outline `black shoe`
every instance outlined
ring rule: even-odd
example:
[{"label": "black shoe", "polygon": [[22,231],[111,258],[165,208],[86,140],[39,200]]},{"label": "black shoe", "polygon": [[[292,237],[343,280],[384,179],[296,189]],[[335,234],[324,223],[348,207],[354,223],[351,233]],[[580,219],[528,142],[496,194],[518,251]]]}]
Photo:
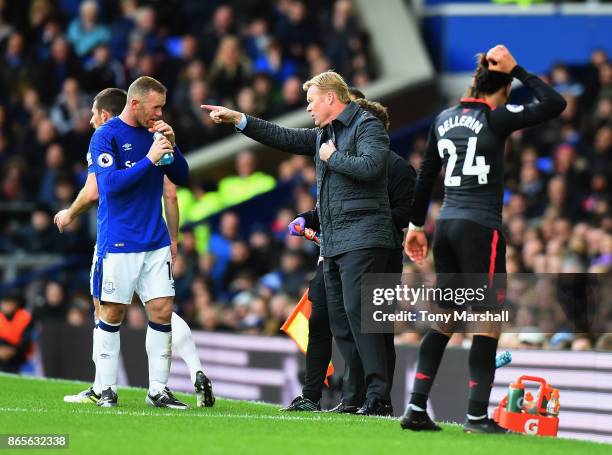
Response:
[{"label": "black shoe", "polygon": [[376,398],[371,398],[366,400],[362,407],[357,410],[356,415],[373,416],[388,416],[393,415],[388,413],[388,409],[389,405],[383,400]]},{"label": "black shoe", "polygon": [[464,433],[476,433],[499,434],[503,434],[508,433],[508,430],[500,426],[494,421],[488,418],[483,418],[485,419],[473,420],[468,419],[464,425],[463,429]]},{"label": "black shoe", "polygon": [[320,404],[319,402],[315,403],[309,399],[302,396],[298,396],[292,401],[290,405],[279,410],[289,412],[294,411],[321,411]]},{"label": "black shoe", "polygon": [[118,400],[118,395],[110,387],[102,391],[100,399],[96,402],[97,406],[104,407],[113,407],[117,406]]},{"label": "black shoe", "polygon": [[334,413],[338,413],[353,414],[357,413],[358,409],[359,409],[357,406],[347,405],[341,402],[335,407],[329,410],[328,410],[324,412]]},{"label": "black shoe", "polygon": [[211,381],[207,377],[201,370],[196,373],[196,380],[194,385],[196,394],[197,407],[212,407],[215,402],[215,397],[213,393]]},{"label": "black shoe", "polygon": [[394,414],[394,410],[392,404],[390,400],[383,400],[383,410],[384,414],[383,415],[389,416],[393,416]]},{"label": "black shoe", "polygon": [[148,393],[145,401],[147,405],[154,407],[158,407],[174,409],[184,410],[188,409],[188,406],[177,399],[170,390],[166,388],[158,394],[153,396]]},{"label": "black shoe", "polygon": [[428,415],[426,411],[416,411],[409,407],[408,407],[400,421],[400,426],[404,429],[408,429],[414,431],[440,431],[443,429],[435,423]]}]

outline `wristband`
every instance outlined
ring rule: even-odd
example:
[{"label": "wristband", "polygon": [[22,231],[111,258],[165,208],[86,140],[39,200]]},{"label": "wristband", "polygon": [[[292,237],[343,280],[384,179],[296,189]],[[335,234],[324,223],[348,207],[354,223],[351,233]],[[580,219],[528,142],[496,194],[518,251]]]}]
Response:
[{"label": "wristband", "polygon": [[409,226],[409,231],[423,232],[424,231],[424,227],[422,226],[417,226],[412,223],[410,223]]}]

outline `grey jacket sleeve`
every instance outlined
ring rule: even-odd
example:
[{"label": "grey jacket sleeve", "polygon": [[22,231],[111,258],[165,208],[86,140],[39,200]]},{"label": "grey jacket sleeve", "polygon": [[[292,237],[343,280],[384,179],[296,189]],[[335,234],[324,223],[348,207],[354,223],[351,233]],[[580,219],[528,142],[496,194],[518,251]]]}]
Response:
[{"label": "grey jacket sleeve", "polygon": [[313,128],[285,128],[264,120],[251,116],[247,116],[247,122],[246,126],[241,132],[252,139],[260,143],[270,147],[275,148],[281,151],[296,154],[314,156],[316,151],[317,129]]},{"label": "grey jacket sleeve", "polygon": [[358,127],[355,145],[356,152],[354,156],[346,154],[346,151],[338,150],[333,153],[328,161],[328,165],[329,169],[352,177],[358,180],[365,181],[371,181],[375,180],[381,176],[386,166],[389,153],[389,138],[382,123],[377,119],[371,117],[365,119]]}]

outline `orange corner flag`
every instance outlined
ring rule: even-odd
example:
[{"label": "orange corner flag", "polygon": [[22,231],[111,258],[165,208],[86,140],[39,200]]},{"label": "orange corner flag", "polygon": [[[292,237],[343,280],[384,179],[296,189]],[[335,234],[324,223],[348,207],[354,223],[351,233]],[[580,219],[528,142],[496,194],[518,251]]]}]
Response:
[{"label": "orange corner flag", "polygon": [[[288,318],[280,329],[287,334],[298,346],[305,355],[307,351],[309,331],[308,324],[312,309],[312,303],[308,297],[308,289],[302,297]],[[325,384],[329,387],[328,379],[334,372],[334,368],[332,363],[330,360],[326,374]]]}]

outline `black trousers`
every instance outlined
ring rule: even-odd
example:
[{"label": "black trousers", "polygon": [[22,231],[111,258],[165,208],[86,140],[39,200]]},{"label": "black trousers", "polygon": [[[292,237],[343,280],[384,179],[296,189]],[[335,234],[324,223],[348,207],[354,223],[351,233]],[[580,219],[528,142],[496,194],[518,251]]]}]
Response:
[{"label": "black trousers", "polygon": [[[320,262],[315,275],[310,284],[309,297],[313,305],[309,326],[309,340],[306,361],[306,380],[302,395],[316,402],[321,396],[324,379],[331,356],[331,346],[332,332],[336,338],[336,342],[345,360],[345,368],[343,379],[342,401],[349,405],[362,405],[364,398],[364,387],[368,385],[368,397],[375,397],[388,400],[391,388],[395,364],[395,351],[392,334],[362,334],[360,328],[360,314],[361,310],[360,285],[362,273],[397,273],[399,278],[402,268],[402,250],[368,249],[348,253],[332,258],[333,262],[327,262],[327,268]],[[333,299],[329,299],[325,288],[330,284],[329,276],[332,285],[341,291],[332,290]],[[344,290],[349,289],[347,302],[353,302],[345,305]],[[348,277],[344,286],[342,284],[342,272]],[[363,363],[360,352],[366,353],[368,357]],[[357,338],[353,334],[351,325],[357,328]],[[349,319],[348,310],[344,307],[352,308],[352,315]],[[324,276],[324,266],[328,274]]]}]

